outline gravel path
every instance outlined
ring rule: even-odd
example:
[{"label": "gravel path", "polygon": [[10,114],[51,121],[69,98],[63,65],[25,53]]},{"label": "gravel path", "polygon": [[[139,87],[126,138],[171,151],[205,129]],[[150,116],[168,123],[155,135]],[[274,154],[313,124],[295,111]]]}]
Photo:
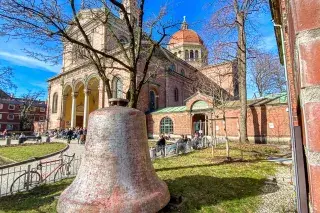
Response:
[{"label": "gravel path", "polygon": [[274,177],[270,177],[266,183],[266,184],[262,189],[262,194],[261,196],[262,202],[257,212],[258,213],[286,213],[295,212],[295,193],[294,186],[295,185],[291,184],[292,180],[292,175],[291,166],[279,166],[276,173]]}]

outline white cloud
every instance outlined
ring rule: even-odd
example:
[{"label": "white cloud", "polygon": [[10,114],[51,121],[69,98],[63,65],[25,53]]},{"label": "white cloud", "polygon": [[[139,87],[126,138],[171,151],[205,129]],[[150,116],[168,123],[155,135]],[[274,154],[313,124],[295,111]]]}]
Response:
[{"label": "white cloud", "polygon": [[12,63],[26,67],[33,68],[41,68],[55,73],[59,73],[61,68],[61,65],[55,65],[53,66],[46,63],[38,60],[34,58],[23,55],[15,54],[8,52],[4,51],[0,51],[0,58],[12,62]]}]

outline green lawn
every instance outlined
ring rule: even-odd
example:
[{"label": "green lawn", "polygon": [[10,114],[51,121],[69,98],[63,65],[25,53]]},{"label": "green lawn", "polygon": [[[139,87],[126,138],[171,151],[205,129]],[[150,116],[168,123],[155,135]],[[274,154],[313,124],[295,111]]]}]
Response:
[{"label": "green lawn", "polygon": [[9,160],[17,162],[23,161],[35,157],[39,157],[52,153],[59,151],[65,148],[67,144],[59,143],[43,143],[41,144],[27,144],[18,146],[4,147],[0,147],[0,158],[3,157],[2,161],[0,159],[0,164],[1,166],[1,162],[4,164]]},{"label": "green lawn", "polygon": [[[254,212],[258,206],[260,201],[258,196],[261,192],[261,188],[264,184],[267,177],[275,173],[277,166],[276,164],[265,162],[255,155],[245,154],[243,161],[227,162],[223,161],[222,150],[214,150],[214,155],[219,156],[211,159],[211,149],[207,149],[182,156],[162,159],[158,159],[154,162],[154,166],[159,177],[167,183],[171,194],[176,195],[181,195],[187,200],[180,212],[186,213],[191,212],[207,213],[220,212],[228,212],[232,213],[241,212]],[[56,202],[54,198],[56,196],[71,183],[72,179],[68,179],[54,184],[41,186],[28,193],[24,193],[0,199],[0,212],[55,212]],[[235,159],[239,159],[240,155],[234,147],[230,155]]]}]

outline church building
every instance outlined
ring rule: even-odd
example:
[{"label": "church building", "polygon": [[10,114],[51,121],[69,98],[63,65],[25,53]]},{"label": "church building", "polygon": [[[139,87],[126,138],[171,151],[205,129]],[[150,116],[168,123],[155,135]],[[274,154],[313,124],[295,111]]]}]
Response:
[{"label": "church building", "polygon": [[[191,135],[199,130],[199,123],[204,122],[201,126],[204,133],[209,133],[209,110],[213,108],[214,91],[221,91],[229,101],[237,101],[239,93],[237,75],[237,67],[234,60],[219,64],[208,64],[208,51],[204,42],[198,34],[189,27],[185,16],[180,30],[172,35],[167,47],[161,47],[157,50],[148,72],[157,74],[145,83],[140,93],[137,108],[147,114],[148,133],[151,138],[162,134],[170,134],[174,135],[183,134]],[[109,106],[109,98],[104,83],[100,78],[94,66],[79,54],[74,45],[64,42],[63,65],[61,72],[56,76],[48,80],[48,129],[56,129],[82,127],[87,128],[89,114],[95,110]],[[91,17],[92,11],[83,9],[79,13],[86,31],[89,35],[90,41],[94,47],[101,47],[106,51],[116,51],[117,47],[110,38],[107,25],[99,24]],[[113,71],[106,71],[111,82],[112,98],[125,98],[129,87],[129,72],[123,69],[117,69]],[[120,36],[122,42],[127,42],[127,31],[123,28],[124,24],[123,15],[113,14],[113,28]],[[187,122],[183,130],[179,127],[173,128],[174,122],[169,112],[176,113],[182,112],[178,120]],[[137,16],[135,0],[123,0],[133,19]],[[78,36],[79,30],[72,28],[74,36]],[[191,110],[203,110],[207,113],[195,113]],[[160,111],[167,112],[163,117],[159,117]]]}]

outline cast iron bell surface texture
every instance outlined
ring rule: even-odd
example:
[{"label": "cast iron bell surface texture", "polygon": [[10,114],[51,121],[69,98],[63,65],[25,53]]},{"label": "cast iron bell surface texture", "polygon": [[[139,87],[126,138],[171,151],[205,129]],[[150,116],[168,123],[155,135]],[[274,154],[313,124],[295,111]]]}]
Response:
[{"label": "cast iron bell surface texture", "polygon": [[170,199],[170,195],[167,186],[163,181],[159,179],[153,167],[150,157],[147,137],[146,120],[144,113],[138,110],[119,106],[113,106],[95,111],[89,115],[88,131],[84,158],[81,163],[78,174],[73,182],[61,195],[58,200],[57,211],[60,213],[93,213],[97,212],[124,213],[154,213],[160,210],[167,205]]}]

